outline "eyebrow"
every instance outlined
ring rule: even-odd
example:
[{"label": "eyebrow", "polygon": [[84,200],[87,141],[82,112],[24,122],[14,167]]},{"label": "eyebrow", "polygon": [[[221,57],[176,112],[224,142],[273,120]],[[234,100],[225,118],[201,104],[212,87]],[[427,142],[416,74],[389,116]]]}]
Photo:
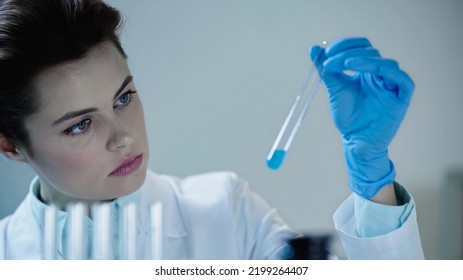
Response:
[{"label": "eyebrow", "polygon": [[[74,111],[69,112],[65,114],[61,117],[53,122],[53,126],[63,122],[70,119],[86,114],[97,111],[99,109],[95,108],[89,108],[85,109]],[[115,92],[114,99],[118,98],[117,97],[129,83],[133,80],[133,76],[127,76],[122,83],[118,90]]]},{"label": "eyebrow", "polygon": [[126,77],[122,83],[119,89],[115,92],[114,99],[118,98],[117,97],[129,83],[133,80],[133,76],[130,75]]}]

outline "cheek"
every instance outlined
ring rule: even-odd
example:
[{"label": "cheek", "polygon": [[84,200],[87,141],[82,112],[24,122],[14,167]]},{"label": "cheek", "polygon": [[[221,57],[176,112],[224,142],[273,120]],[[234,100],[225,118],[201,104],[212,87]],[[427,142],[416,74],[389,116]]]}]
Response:
[{"label": "cheek", "polygon": [[137,109],[135,118],[132,118],[133,126],[136,130],[137,135],[142,136],[144,137],[142,138],[146,138],[146,130],[144,114],[142,105],[140,103],[139,106]]},{"label": "cheek", "polygon": [[37,166],[42,172],[54,174],[56,176],[63,176],[67,177],[72,176],[79,176],[84,177],[91,176],[92,173],[99,173],[103,167],[102,161],[103,157],[100,150],[98,151],[90,144],[84,147],[75,148],[77,147],[60,145],[60,143],[50,143],[48,142],[38,146],[36,150],[41,152],[35,155],[34,155]]},{"label": "cheek", "polygon": [[82,171],[88,171],[82,174],[88,174],[89,170],[93,170],[102,169],[98,161],[101,160],[101,156],[97,153],[90,150],[86,150],[78,152],[75,151],[66,153],[56,154],[53,158],[55,162],[59,164],[60,167],[76,172]]}]

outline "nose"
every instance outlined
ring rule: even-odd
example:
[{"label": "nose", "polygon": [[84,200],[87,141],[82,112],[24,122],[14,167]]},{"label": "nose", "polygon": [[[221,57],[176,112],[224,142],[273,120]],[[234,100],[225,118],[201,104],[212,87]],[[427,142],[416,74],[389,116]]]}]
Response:
[{"label": "nose", "polygon": [[125,148],[130,146],[134,140],[134,136],[132,132],[124,126],[124,125],[117,122],[112,122],[110,136],[107,143],[107,149],[110,151],[118,151]]}]

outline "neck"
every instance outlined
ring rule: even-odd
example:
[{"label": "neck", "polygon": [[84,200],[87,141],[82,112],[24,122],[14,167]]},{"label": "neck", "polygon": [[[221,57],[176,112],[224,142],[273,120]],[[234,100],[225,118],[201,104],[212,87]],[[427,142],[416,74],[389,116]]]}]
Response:
[{"label": "neck", "polygon": [[63,194],[50,186],[40,178],[39,185],[38,199],[47,205],[54,205],[58,210],[62,211],[66,211],[67,206],[73,203],[83,203],[85,206],[89,217],[92,218],[92,211],[91,206],[95,203],[101,201],[93,200],[87,200],[75,198]]}]

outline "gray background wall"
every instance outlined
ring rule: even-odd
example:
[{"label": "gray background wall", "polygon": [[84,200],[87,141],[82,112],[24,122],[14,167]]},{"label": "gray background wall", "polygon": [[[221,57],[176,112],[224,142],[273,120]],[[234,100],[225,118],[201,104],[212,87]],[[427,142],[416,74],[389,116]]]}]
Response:
[{"label": "gray background wall", "polygon": [[[460,88],[463,60],[460,49],[463,44],[463,0],[400,0],[378,1],[356,0],[280,0],[194,0],[138,0],[134,1],[110,0],[110,4],[122,10],[126,22],[122,37],[138,89],[143,98],[151,147],[150,167],[158,172],[181,176],[215,170],[232,170],[248,180],[254,189],[279,210],[280,214],[295,228],[307,233],[333,231],[331,215],[342,200],[349,194],[340,138],[330,119],[326,94],[323,90],[317,97],[283,167],[275,172],[265,167],[265,158],[308,68],[307,46],[326,40],[333,41],[344,36],[367,36],[385,57],[395,58],[416,82],[415,95],[406,118],[389,151],[398,173],[397,180],[408,188],[415,197],[425,255],[429,258],[461,258],[461,253],[455,252],[455,244],[461,248],[461,232],[462,210],[449,202],[449,196],[455,199],[454,189],[449,190],[447,175],[451,172],[458,174],[463,168],[462,94]],[[27,191],[33,172],[23,165],[1,158],[0,163],[0,218],[12,212]],[[446,238],[450,231],[453,239]]]}]

